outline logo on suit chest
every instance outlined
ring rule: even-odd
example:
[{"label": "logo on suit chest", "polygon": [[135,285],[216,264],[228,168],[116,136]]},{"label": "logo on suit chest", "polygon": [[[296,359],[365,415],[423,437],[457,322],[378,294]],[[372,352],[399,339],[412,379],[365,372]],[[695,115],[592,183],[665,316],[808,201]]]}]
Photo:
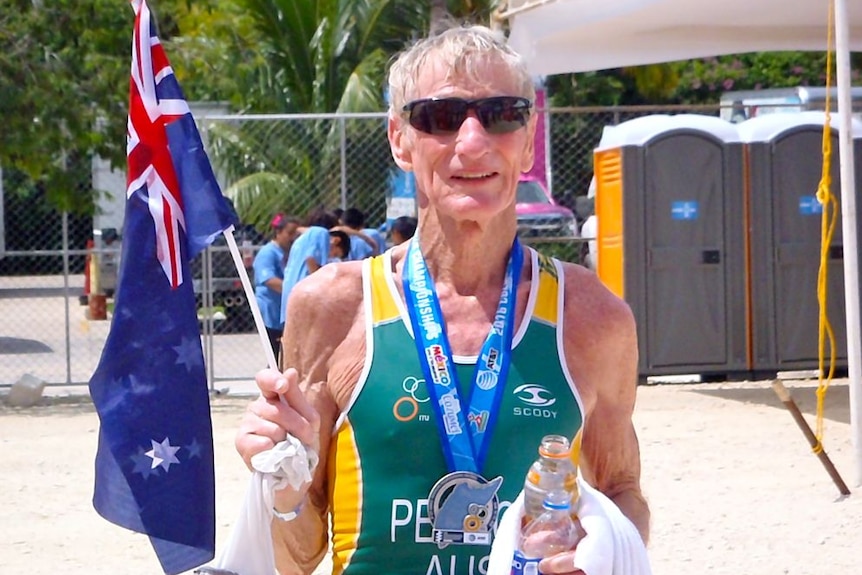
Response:
[{"label": "logo on suit chest", "polygon": [[525,383],[515,388],[512,392],[516,399],[516,404],[513,408],[513,415],[521,417],[526,417],[548,419],[556,419],[558,412],[550,408],[556,403],[556,398],[552,392],[545,387],[535,383]]},{"label": "logo on suit chest", "polygon": [[414,376],[406,376],[401,383],[401,395],[393,404],[392,412],[395,419],[400,422],[409,422],[415,419],[419,421],[430,421],[430,415],[421,413],[420,405],[429,401],[425,380]]}]

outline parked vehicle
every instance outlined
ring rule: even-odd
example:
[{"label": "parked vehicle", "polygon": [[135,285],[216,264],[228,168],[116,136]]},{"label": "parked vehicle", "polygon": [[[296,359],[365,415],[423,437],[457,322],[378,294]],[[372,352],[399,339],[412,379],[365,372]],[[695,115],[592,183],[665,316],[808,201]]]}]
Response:
[{"label": "parked vehicle", "polygon": [[[213,319],[215,332],[223,333],[251,332],[255,330],[253,317],[238,273],[224,235],[218,235],[208,249],[209,253],[202,253],[191,261],[194,289],[200,317],[208,315]],[[245,270],[253,286],[254,273],[252,267],[256,248],[265,243],[265,237],[250,226],[241,227],[233,233],[242,256]],[[209,286],[204,280],[204,268],[208,256],[210,265]],[[211,294],[210,306],[205,306],[207,294]]]},{"label": "parked vehicle", "polygon": [[524,178],[518,183],[516,205],[516,212],[520,237],[578,237],[578,230],[575,215],[571,210],[558,204],[540,181]]},{"label": "parked vehicle", "polygon": [[[795,87],[740,91],[731,91],[723,93],[720,100],[721,109],[720,118],[735,123],[766,114],[783,113],[795,113],[812,110],[824,110],[828,90],[824,87],[816,87],[799,86]],[[858,109],[862,103],[862,87],[853,87],[850,91],[852,106],[856,111],[853,116],[862,120],[862,113]],[[837,88],[832,88],[828,93],[831,99],[833,111],[837,109],[837,103],[838,93]]]}]

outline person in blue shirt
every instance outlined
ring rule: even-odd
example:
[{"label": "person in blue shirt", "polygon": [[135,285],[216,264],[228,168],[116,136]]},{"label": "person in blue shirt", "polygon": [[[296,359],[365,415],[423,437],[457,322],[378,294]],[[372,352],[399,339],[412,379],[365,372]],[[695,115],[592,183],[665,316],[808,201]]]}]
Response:
[{"label": "person in blue shirt", "polygon": [[412,238],[415,233],[417,225],[417,218],[410,216],[400,216],[393,221],[391,232],[392,245],[399,245]]},{"label": "person in blue shirt", "polygon": [[369,237],[377,244],[377,248],[372,255],[378,255],[383,253],[386,249],[386,240],[384,235],[379,229],[375,228],[365,228],[361,230],[364,235]]},{"label": "person in blue shirt", "polygon": [[379,243],[368,235],[364,229],[365,221],[365,214],[357,208],[351,207],[344,211],[340,218],[342,229],[350,235],[350,242],[351,244],[349,258],[351,260],[359,260],[367,258],[382,252],[384,247],[383,242]]},{"label": "person in blue shirt", "polygon": [[271,224],[273,237],[256,255],[253,262],[255,295],[269,339],[276,357],[278,356],[284,321],[281,309],[284,268],[291,245],[299,233],[299,219],[279,213],[274,217]]},{"label": "person in blue shirt", "polygon": [[281,298],[280,321],[284,324],[287,302],[290,292],[299,281],[314,272],[333,259],[339,260],[348,258],[350,240],[348,234],[340,229],[335,229],[338,219],[330,212],[320,211],[313,214],[308,221],[309,225],[302,229],[302,233],[292,244],[284,271]]}]

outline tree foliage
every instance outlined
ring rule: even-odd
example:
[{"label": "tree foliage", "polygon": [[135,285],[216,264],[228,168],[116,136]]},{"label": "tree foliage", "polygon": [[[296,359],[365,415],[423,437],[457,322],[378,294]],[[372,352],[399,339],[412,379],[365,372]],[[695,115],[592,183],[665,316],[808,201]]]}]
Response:
[{"label": "tree foliage", "polygon": [[0,103],[4,125],[0,133],[0,165],[22,171],[48,191],[48,197],[60,207],[74,212],[86,211],[92,205],[88,194],[81,194],[69,188],[70,182],[78,181],[75,170],[94,153],[118,161],[123,142],[116,144],[124,132],[124,120],[121,113],[127,96],[129,43],[131,35],[128,7],[108,0],[53,0],[49,3],[20,0],[2,0],[0,10]]},{"label": "tree foliage", "polygon": [[[718,104],[722,93],[733,90],[747,90],[799,86],[824,86],[826,81],[826,52],[762,52],[721,56],[642,66],[581,73],[555,75],[547,79],[553,106],[591,105],[694,104]],[[859,84],[862,67],[862,54],[853,54],[852,59],[852,83]],[[836,79],[833,70],[832,81],[834,86]]]},{"label": "tree foliage", "polygon": [[163,13],[158,13],[162,40],[178,79],[183,87],[187,99],[191,101],[216,102],[225,104],[234,111],[269,109],[269,99],[260,100],[261,94],[270,94],[273,74],[260,50],[252,19],[236,0],[198,0],[186,4],[166,3]]},{"label": "tree foliage", "polygon": [[[723,92],[734,90],[756,90],[760,89],[802,86],[824,86],[827,78],[827,54],[823,52],[764,52],[723,56],[679,62],[670,65],[677,71],[680,81],[672,96],[674,100],[686,103],[717,103]],[[858,83],[861,61],[856,54],[851,80]],[[833,86],[837,83],[833,67],[831,81]]]},{"label": "tree foliage", "polygon": [[[93,213],[95,192],[89,185],[90,159],[95,156],[106,158],[117,168],[125,164],[126,128],[129,84],[130,50],[134,13],[129,3],[112,0],[0,0],[0,111],[4,124],[0,134],[0,167],[25,174],[25,185],[7,187],[10,193],[29,194],[41,189],[49,202],[57,208],[75,213]],[[151,2],[154,13],[162,7],[168,15],[160,32],[168,40],[178,29],[173,15],[192,13],[188,2],[177,0],[155,0]]]},{"label": "tree foliage", "polygon": [[[274,72],[266,77],[271,81],[251,87],[260,91],[251,100],[265,107],[254,111],[290,113],[374,112],[383,109],[386,66],[391,55],[402,48],[415,32],[428,24],[428,10],[422,3],[402,0],[236,0],[248,18],[266,69]],[[282,138],[280,147],[264,147],[257,143],[254,124],[216,124],[209,132],[216,162],[231,183],[226,192],[234,201],[241,218],[263,230],[274,211],[296,212],[298,206],[290,204],[289,190],[313,191],[317,204],[333,207],[341,195],[340,165],[341,133],[339,123],[328,120],[308,120],[286,127],[291,136]],[[362,173],[369,184],[356,194],[384,198],[386,176],[360,160],[349,166],[351,173]],[[353,201],[361,203],[365,198],[355,197]]]}]

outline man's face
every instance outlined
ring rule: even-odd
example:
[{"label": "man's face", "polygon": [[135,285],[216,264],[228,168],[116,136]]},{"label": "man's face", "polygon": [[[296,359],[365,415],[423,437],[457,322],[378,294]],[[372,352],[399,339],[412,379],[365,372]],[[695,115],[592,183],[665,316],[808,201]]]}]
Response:
[{"label": "man's face", "polygon": [[[530,170],[533,162],[533,136],[535,132],[535,116],[534,112],[525,127],[509,133],[491,135],[483,126],[472,109],[456,133],[428,134],[409,126],[405,117],[400,118],[401,131],[390,128],[390,140],[396,160],[402,168],[414,171],[417,181],[419,208],[431,207],[451,219],[484,222],[509,210],[513,219],[517,185],[521,173]],[[413,100],[435,97],[452,97],[472,99],[496,96],[519,96],[518,85],[503,63],[491,59],[481,68],[480,76],[474,79],[453,77],[447,78],[447,68],[432,59],[427,70],[419,80]]]}]

